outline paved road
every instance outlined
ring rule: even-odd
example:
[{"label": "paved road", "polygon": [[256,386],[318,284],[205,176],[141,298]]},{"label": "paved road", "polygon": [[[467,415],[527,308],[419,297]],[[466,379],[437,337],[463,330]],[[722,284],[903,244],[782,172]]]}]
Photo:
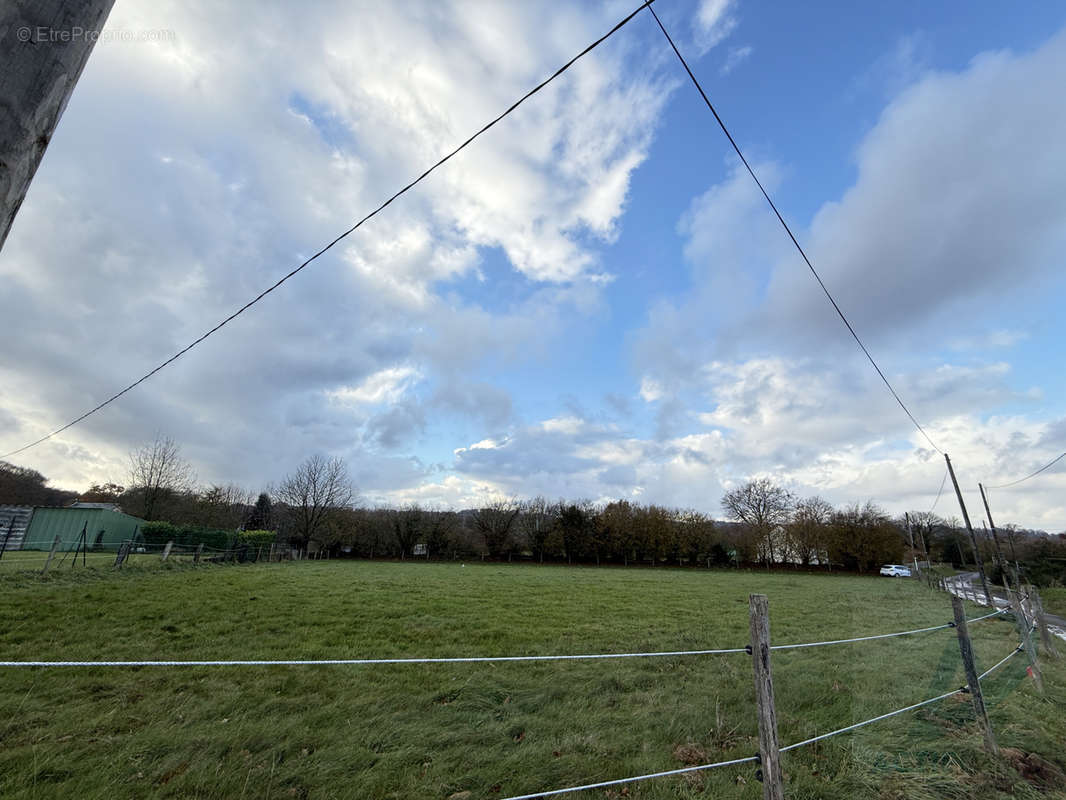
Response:
[{"label": "paved road", "polygon": [[[945,583],[950,593],[970,600],[980,605],[987,605],[979,574],[975,571],[956,575],[945,579]],[[1061,639],[1066,640],[1066,619],[1045,612],[1044,616],[1050,632]],[[995,608],[1007,608],[1009,604],[1004,591],[1000,587],[990,586]]]}]

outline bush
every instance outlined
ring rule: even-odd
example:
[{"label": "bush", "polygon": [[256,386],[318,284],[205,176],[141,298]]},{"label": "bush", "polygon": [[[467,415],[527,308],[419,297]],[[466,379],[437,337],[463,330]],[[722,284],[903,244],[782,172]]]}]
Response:
[{"label": "bush", "polygon": [[266,530],[247,530],[241,531],[237,534],[237,540],[238,544],[247,544],[253,548],[263,547],[267,548],[274,543],[277,535],[276,531]]},{"label": "bush", "polygon": [[201,544],[208,548],[219,550],[224,550],[230,547],[234,539],[234,532],[191,525],[177,526],[168,522],[147,522],[139,528],[141,536],[146,544],[153,545],[164,545],[169,541],[182,548],[194,548]]}]

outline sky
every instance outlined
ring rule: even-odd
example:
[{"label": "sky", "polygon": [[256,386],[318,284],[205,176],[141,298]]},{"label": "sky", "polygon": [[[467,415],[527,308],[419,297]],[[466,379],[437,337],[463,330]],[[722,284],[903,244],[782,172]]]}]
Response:
[{"label": "sky", "polygon": [[[501,496],[628,500],[697,509],[721,517],[721,494],[753,478],[769,477],[801,496],[819,495],[838,505],[873,500],[892,513],[915,510],[958,516],[942,457],[910,423],[848,334],[734,154],[646,10],[401,199],[238,319],[124,397],[67,431],[11,459],[68,488],[128,479],[128,452],[159,435],[173,437],[203,484],[235,482],[255,492],[278,482],[313,452],[344,458],[363,503],[468,508]],[[640,2],[441,2],[275,4],[117,1],[0,254],[0,452],[15,450],[88,410],[196,338],[347,228],[636,8]],[[1000,3],[779,4],[740,0],[658,0],[654,6],[839,304],[936,447],[950,454],[976,525],[983,518],[976,484],[997,485],[1022,477],[1066,450],[1066,406],[1059,312],[1066,294],[1066,105],[1066,6],[1029,2],[1023,15]],[[989,493],[996,523],[1066,530],[1066,461],[1034,479]]]}]

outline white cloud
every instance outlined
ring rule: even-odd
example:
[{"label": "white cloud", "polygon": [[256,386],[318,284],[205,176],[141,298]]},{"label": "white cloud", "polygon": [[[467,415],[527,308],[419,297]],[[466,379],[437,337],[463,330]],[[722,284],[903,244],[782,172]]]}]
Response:
[{"label": "white cloud", "polygon": [[342,387],[326,392],[331,399],[342,404],[362,406],[396,403],[422,377],[418,370],[409,366],[400,366],[383,369],[371,375],[358,385]]},{"label": "white cloud", "polygon": [[735,29],[739,23],[734,14],[736,4],[735,0],[701,0],[694,23],[696,43],[700,53],[704,54],[727,38]]},{"label": "white cloud", "polygon": [[[1045,101],[1057,92],[1058,77],[1066,69],[1066,34],[1060,33],[1034,52],[1022,55],[995,53],[979,56],[964,72],[930,74],[895,98],[858,148],[858,179],[839,201],[825,204],[813,218],[806,249],[841,305],[868,336],[895,335],[903,328],[924,336],[919,324],[975,300],[1017,291],[1059,271],[1059,254],[1066,245],[1066,167],[1059,143],[1066,137],[1066,108]],[[819,338],[840,335],[809,275],[791,258],[775,267],[760,318],[776,330],[804,331]],[[810,324],[821,318],[827,325]]]},{"label": "white cloud", "polygon": [[[470,5],[459,1],[428,6],[390,5],[367,9],[335,1],[293,13],[246,2],[219,7],[172,2],[117,4],[108,22],[113,29],[174,29],[174,43],[96,47],[0,257],[0,298],[8,324],[36,330],[0,351],[0,403],[8,413],[0,428],[4,448],[14,448],[76,416],[198,336],[348,226],[618,21],[609,8],[559,7],[546,23],[540,10],[524,4]],[[563,327],[565,318],[596,309],[603,279],[596,246],[614,239],[633,170],[644,160],[667,91],[654,72],[627,68],[634,46],[632,25],[582,61],[471,147],[251,311],[104,412],[19,458],[65,486],[125,473],[125,452],[161,429],[180,440],[204,478],[264,483],[278,478],[312,451],[348,457],[355,473],[382,462],[374,454],[426,429],[426,410],[499,427],[512,415],[508,391],[469,377],[485,361],[539,352]],[[500,247],[526,288],[511,308],[486,307],[449,295],[451,283],[477,271],[485,247]],[[373,406],[365,428],[352,427],[352,406]],[[407,392],[418,379],[426,400],[415,404]],[[262,437],[262,431],[282,426],[285,437]]]},{"label": "white cloud", "polygon": [[645,377],[642,379],[639,393],[642,399],[649,403],[653,403],[663,397],[664,391],[662,384],[651,378]]},{"label": "white cloud", "polygon": [[731,47],[725,60],[719,70],[719,73],[724,76],[729,74],[738,66],[749,58],[753,52],[753,47],[749,45],[743,46]]}]

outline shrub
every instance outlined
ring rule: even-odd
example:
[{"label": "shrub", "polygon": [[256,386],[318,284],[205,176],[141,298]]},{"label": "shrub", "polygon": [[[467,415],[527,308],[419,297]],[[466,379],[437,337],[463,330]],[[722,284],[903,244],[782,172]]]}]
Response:
[{"label": "shrub", "polygon": [[168,541],[172,541],[181,548],[194,548],[201,544],[208,548],[223,550],[229,548],[234,539],[234,532],[191,525],[176,526],[168,522],[149,522],[140,527],[140,533],[145,543],[152,545],[165,545]]},{"label": "shrub", "polygon": [[266,530],[247,530],[241,531],[237,534],[237,540],[238,544],[247,544],[253,548],[263,547],[268,548],[275,540],[277,535],[276,531]]}]

